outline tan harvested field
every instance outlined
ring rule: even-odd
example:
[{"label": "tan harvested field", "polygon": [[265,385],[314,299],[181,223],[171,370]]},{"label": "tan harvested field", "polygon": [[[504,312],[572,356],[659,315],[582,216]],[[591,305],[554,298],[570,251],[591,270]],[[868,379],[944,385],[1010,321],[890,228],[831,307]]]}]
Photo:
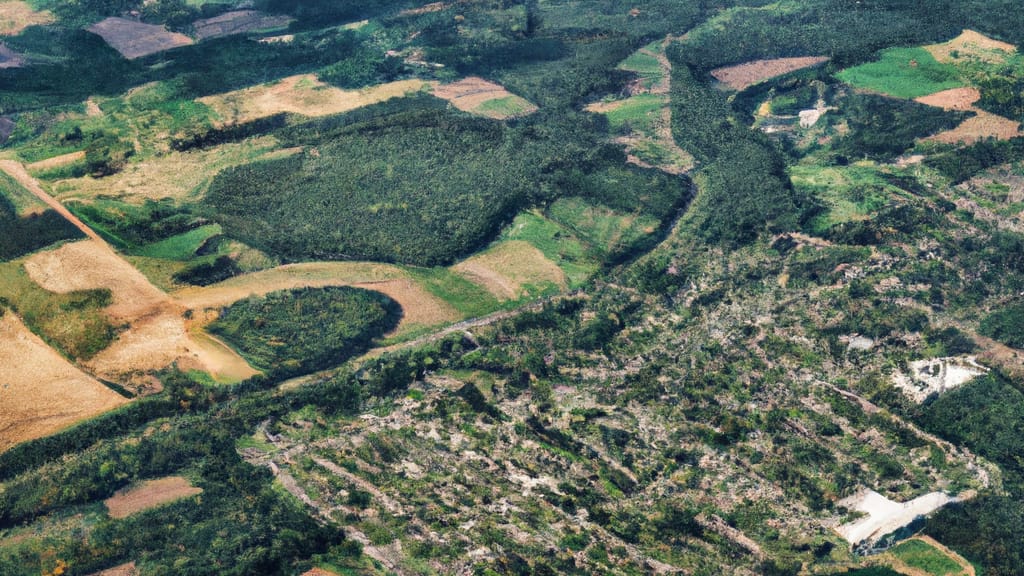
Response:
[{"label": "tan harvested field", "polygon": [[733,66],[719,68],[711,71],[712,76],[733,90],[741,90],[763,81],[798,70],[826,62],[830,58],[822,56],[814,56],[810,57],[795,57],[753,61]]},{"label": "tan harvested field", "polygon": [[227,93],[200,98],[198,101],[212,108],[220,118],[222,124],[243,123],[281,113],[292,113],[312,117],[336,114],[418,92],[435,83],[415,79],[398,81],[357,90],[345,90],[325,84],[310,73],[285,78],[273,83],[243,89]]},{"label": "tan harvested field", "polygon": [[0,36],[15,36],[30,26],[50,24],[56,20],[50,11],[36,11],[26,2],[22,0],[0,0]]},{"label": "tan harvested field", "polygon": [[265,30],[287,26],[294,20],[290,17],[285,15],[272,15],[253,10],[240,10],[228,12],[208,19],[197,20],[192,24],[196,36],[199,40],[203,40],[259,30]]},{"label": "tan harvested field", "polygon": [[134,561],[128,563],[117,566],[101,571],[93,573],[88,576],[138,576],[139,572]]},{"label": "tan harvested field", "polygon": [[30,278],[45,289],[60,293],[78,290],[105,288],[111,291],[113,303],[103,311],[117,324],[128,326],[113,343],[83,365],[104,379],[124,381],[140,371],[160,369],[177,362],[184,368],[194,368],[206,371],[220,381],[238,381],[256,373],[245,361],[230,349],[209,338],[196,338],[189,332],[184,315],[186,308],[155,287],[137,270],[106,246],[92,240],[64,244],[56,250],[37,253],[25,261],[25,269]]},{"label": "tan harvested field", "polygon": [[0,319],[0,452],[20,442],[48,435],[83,420],[124,404],[127,400],[75,367],[28,329],[13,312],[7,311]]},{"label": "tan harvested field", "polygon": [[30,171],[39,171],[52,169],[71,164],[85,159],[85,151],[77,151],[49,158],[26,165],[26,169]]},{"label": "tan harvested field", "polygon": [[0,69],[21,67],[24,63],[23,57],[9,48],[4,44],[0,42]]},{"label": "tan harvested field", "polygon": [[178,500],[202,493],[202,489],[192,486],[188,479],[178,476],[172,476],[165,478],[147,481],[133,488],[120,491],[112,497],[104,501],[112,518],[121,519],[136,513]]},{"label": "tan harvested field", "polygon": [[168,31],[164,26],[147,24],[126,18],[110,17],[91,26],[87,30],[100,36],[112,47],[128,59],[134,59],[175,48],[192,44],[193,40],[186,35]]},{"label": "tan harvested field", "polygon": [[946,110],[972,110],[974,103],[980,99],[981,95],[979,89],[972,87],[961,87],[942,91],[928,95],[916,98],[915,101],[927,105],[942,108]]},{"label": "tan harvested field", "polygon": [[[964,30],[959,36],[947,42],[924,47],[940,62],[947,63],[955,63],[965,58],[979,60],[992,63],[999,63],[1005,61],[1007,55],[1015,53],[1017,49],[1014,45],[989,38],[973,30]],[[955,52],[958,58],[952,57]]]},{"label": "tan harvested field", "polygon": [[461,317],[455,309],[429,292],[414,280],[401,268],[385,264],[354,262],[318,262],[286,265],[268,270],[243,275],[206,287],[189,287],[172,294],[182,306],[198,311],[210,308],[224,307],[252,295],[260,296],[275,291],[306,287],[351,286],[379,291],[388,295],[402,306],[404,314],[397,330],[413,326],[435,325],[457,320]]},{"label": "tan harvested field", "polygon": [[531,285],[539,287],[550,283],[564,289],[568,285],[566,275],[555,263],[548,260],[540,250],[525,241],[514,240],[501,243],[479,254],[473,256],[455,265],[452,269],[473,282],[483,286],[500,300],[516,299],[524,295],[526,286]]},{"label": "tan harvested field", "polygon": [[261,137],[237,143],[222,144],[208,149],[183,152],[171,152],[128,165],[122,172],[99,179],[90,176],[57,181],[53,186],[56,195],[60,200],[79,199],[90,200],[101,195],[110,195],[129,202],[136,201],[140,204],[146,199],[159,200],[163,198],[172,198],[179,200],[195,198],[204,192],[204,188],[220,170],[271,154],[279,154],[277,141],[270,137]]},{"label": "tan harvested field", "polygon": [[991,137],[1001,140],[1007,140],[1022,135],[1020,128],[1020,123],[979,109],[975,109],[976,116],[968,119],[955,128],[930,136],[925,140],[951,144],[960,144],[969,145],[984,139]]},{"label": "tan harvested field", "polygon": [[[476,77],[468,77],[456,82],[435,86],[433,95],[448,101],[455,107],[461,110],[498,119],[502,119],[530,114],[536,111],[537,107],[524,99],[509,92],[501,85]],[[509,99],[520,112],[516,114],[505,114],[497,110],[487,111],[486,103],[503,99]]]},{"label": "tan harvested field", "polygon": [[426,13],[437,12],[447,8],[448,4],[441,2],[433,2],[417,8],[403,10],[399,12],[399,16],[404,16],[421,15]]}]

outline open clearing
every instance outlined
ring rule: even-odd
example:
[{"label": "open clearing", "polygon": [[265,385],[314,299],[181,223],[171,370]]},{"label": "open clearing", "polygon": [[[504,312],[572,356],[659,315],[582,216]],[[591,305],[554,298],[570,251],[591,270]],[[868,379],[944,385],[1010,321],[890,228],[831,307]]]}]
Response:
[{"label": "open clearing", "polygon": [[17,35],[29,26],[44,25],[55,21],[53,14],[48,11],[35,11],[28,3],[21,0],[0,0],[0,36],[12,36]]},{"label": "open clearing", "polygon": [[1022,135],[1020,128],[1021,123],[1004,117],[975,108],[976,116],[969,118],[953,129],[935,134],[924,140],[950,144],[957,144],[970,145],[987,138],[995,138],[999,140],[1008,140]]},{"label": "open clearing", "polygon": [[134,562],[131,562],[117,566],[98,572],[94,573],[88,576],[138,576],[139,573]]},{"label": "open clearing", "polygon": [[13,312],[7,311],[0,319],[0,453],[19,442],[48,435],[75,423],[124,404],[127,400],[75,367],[28,329]]},{"label": "open clearing", "polygon": [[268,270],[246,274],[206,287],[189,287],[176,292],[172,295],[182,306],[198,311],[211,308],[225,307],[249,296],[261,296],[271,292],[306,287],[350,286],[379,291],[394,299],[403,308],[403,316],[396,332],[417,325],[421,326],[434,325],[459,319],[460,315],[453,307],[430,293],[411,278],[407,272],[396,266],[384,264],[357,262],[317,262],[285,265]]},{"label": "open clearing", "polygon": [[972,356],[960,357],[939,358],[909,362],[910,374],[895,373],[893,377],[893,384],[920,405],[930,394],[940,394],[964,384],[976,377],[987,373],[988,369],[977,363],[976,358]]},{"label": "open clearing", "polygon": [[555,263],[547,259],[541,251],[526,241],[514,240],[500,243],[455,265],[452,270],[462,275],[471,281],[484,287],[500,300],[516,299],[532,293],[539,293],[554,286],[564,290],[568,284],[565,274]]},{"label": "open clearing", "polygon": [[23,57],[19,54],[13,51],[4,44],[0,42],[0,69],[21,67],[24,63]]},{"label": "open clearing", "polygon": [[903,503],[894,502],[872,490],[865,490],[839,502],[839,505],[867,514],[867,516],[838,527],[837,531],[842,537],[855,546],[864,541],[873,542],[907,525],[919,516],[923,516],[957,500],[943,493],[933,492]]},{"label": "open clearing", "polygon": [[1001,63],[1005,61],[1007,56],[1016,52],[1016,46],[989,38],[973,30],[964,30],[960,35],[950,41],[925,47],[937,61],[945,63],[956,63],[964,58],[978,60],[991,63]]},{"label": "open clearing", "polygon": [[88,176],[72,179],[61,180],[53,184],[54,195],[63,201],[71,199],[92,199],[102,195],[114,196],[127,201],[135,200],[141,204],[144,199],[159,200],[165,198],[180,200],[193,198],[201,194],[205,185],[222,169],[256,159],[272,153],[279,154],[285,151],[275,151],[278,142],[270,137],[261,137],[237,143],[226,143],[208,149],[183,152],[172,152],[129,164],[122,172],[99,179]]},{"label": "open clearing", "polygon": [[165,478],[147,481],[131,489],[120,491],[112,497],[104,501],[112,518],[120,519],[157,506],[202,493],[202,489],[192,486],[188,479],[178,476],[173,476]]},{"label": "open clearing", "polygon": [[203,40],[254,31],[285,27],[293,21],[291,17],[283,15],[271,15],[253,10],[241,10],[228,12],[211,18],[196,20],[193,24],[195,35],[199,40]]},{"label": "open clearing", "polygon": [[77,151],[45,159],[26,165],[26,169],[31,172],[48,170],[68,165],[85,159],[85,151]]},{"label": "open clearing", "polygon": [[928,95],[915,98],[915,101],[927,105],[941,108],[947,110],[972,110],[974,103],[978,101],[981,97],[980,91],[976,88],[972,87],[962,87],[942,91]]},{"label": "open clearing", "polygon": [[153,285],[137,270],[104,245],[88,240],[66,244],[56,250],[36,253],[25,262],[25,270],[32,279],[43,288],[58,293],[101,288],[110,289],[113,303],[104,310],[115,323],[129,326],[111,345],[83,365],[105,379],[120,381],[139,371],[157,370],[178,362],[182,368],[193,368],[209,372],[214,378],[223,381],[237,381],[257,373],[248,364],[230,349],[211,338],[196,339],[191,336],[183,316],[185,309]]},{"label": "open clearing", "polygon": [[753,85],[778,76],[826,62],[830,58],[822,56],[810,56],[808,57],[796,57],[760,60],[753,61],[737,65],[719,68],[711,71],[711,75],[730,89],[739,91]]},{"label": "open clearing", "polygon": [[420,91],[434,83],[414,79],[398,81],[356,90],[345,90],[325,84],[310,73],[284,78],[276,82],[201,98],[198,101],[212,108],[220,118],[221,124],[239,124],[283,113],[292,113],[312,117],[337,114]]},{"label": "open clearing", "polygon": [[448,101],[457,109],[484,116],[497,119],[506,119],[530,114],[536,111],[537,107],[528,101],[507,91],[503,86],[477,77],[468,77],[457,82],[436,86],[433,91],[433,95]]},{"label": "open clearing", "polygon": [[901,573],[911,576],[975,576],[975,569],[968,561],[929,536],[916,536],[902,542],[880,557],[887,560],[894,569]]},{"label": "open clearing", "polygon": [[112,47],[128,59],[134,59],[175,48],[192,44],[193,40],[186,35],[168,31],[164,26],[147,24],[126,18],[110,17],[91,26],[87,30],[100,36]]}]

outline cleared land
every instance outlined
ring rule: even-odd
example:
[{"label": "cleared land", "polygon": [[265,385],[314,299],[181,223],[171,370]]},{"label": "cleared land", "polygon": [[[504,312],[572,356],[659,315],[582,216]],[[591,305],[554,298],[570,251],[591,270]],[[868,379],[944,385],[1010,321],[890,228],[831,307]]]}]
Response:
[{"label": "cleared land", "polygon": [[85,366],[99,375],[110,380],[123,380],[127,375],[140,371],[161,369],[177,361],[182,368],[194,368],[206,371],[221,381],[237,381],[257,373],[231,350],[215,340],[207,338],[196,339],[191,336],[183,316],[185,309],[153,285],[137,270],[107,247],[91,240],[66,244],[56,250],[37,253],[24,262],[26,271],[35,282],[45,289],[58,293],[101,288],[110,289],[113,303],[103,311],[117,323],[127,326],[114,343],[87,362]]},{"label": "cleared land", "polygon": [[414,79],[398,81],[358,90],[345,90],[325,84],[310,73],[284,78],[276,82],[201,98],[198,101],[212,108],[220,118],[221,124],[239,124],[282,113],[292,113],[312,117],[336,114],[417,92],[434,83]]},{"label": "cleared land", "polygon": [[955,63],[965,58],[979,60],[991,63],[1001,63],[1005,61],[1007,56],[1016,52],[1016,46],[989,38],[973,30],[964,30],[960,35],[947,42],[924,47],[937,61],[945,63]]},{"label": "cleared land", "polygon": [[926,105],[938,107],[947,110],[972,110],[974,103],[978,101],[981,97],[980,91],[976,88],[972,87],[962,87],[942,91],[928,95],[915,98],[915,101]]},{"label": "cleared land", "polygon": [[910,374],[904,374],[898,371],[893,377],[893,383],[917,403],[921,403],[931,394],[940,394],[964,384],[976,377],[987,373],[988,369],[977,363],[976,358],[972,356],[962,357],[939,358],[909,362]]},{"label": "cleared land", "polygon": [[888,551],[883,557],[891,558],[893,567],[902,573],[914,576],[975,576],[974,567],[967,561],[932,538],[925,536],[919,536],[905,541]]},{"label": "cleared land", "polygon": [[0,319],[0,452],[20,442],[48,435],[75,423],[124,404],[127,400],[71,364],[26,327],[14,313],[7,311]]},{"label": "cleared land", "polygon": [[760,60],[753,61],[733,66],[719,68],[711,71],[711,75],[730,89],[739,91],[753,85],[778,76],[826,62],[830,58],[822,56],[810,56]]},{"label": "cleared land", "polygon": [[527,115],[536,111],[537,107],[528,101],[507,91],[503,86],[477,77],[468,77],[457,82],[436,86],[433,91],[433,95],[448,101],[457,109],[484,116],[497,119],[504,119]]},{"label": "cleared land", "polygon": [[259,30],[267,30],[286,26],[294,20],[290,17],[283,15],[271,15],[253,10],[241,10],[228,12],[211,18],[198,20],[193,23],[193,28],[196,36],[199,40],[203,40]]},{"label": "cleared land", "polygon": [[186,35],[168,31],[164,26],[147,24],[125,18],[111,17],[92,25],[88,30],[100,36],[112,47],[128,59],[134,59],[175,48],[192,44],[193,40]]},{"label": "cleared land", "polygon": [[920,47],[905,47],[883,50],[879,60],[843,70],[835,76],[853,87],[899,98],[915,98],[950,89],[965,86],[955,66],[939,62],[926,50]]},{"label": "cleared land", "polygon": [[43,171],[68,165],[85,159],[85,151],[78,151],[57,156],[34,162],[25,166],[30,172]]},{"label": "cleared land", "polygon": [[951,144],[960,144],[969,145],[987,138],[995,138],[1001,140],[1007,140],[1022,135],[1020,128],[1021,123],[1001,116],[976,109],[976,116],[969,118],[955,128],[930,136],[925,140]]},{"label": "cleared land", "polygon": [[514,240],[500,243],[455,265],[452,269],[471,281],[484,287],[500,300],[516,299],[532,293],[540,293],[552,287],[564,289],[568,284],[565,274],[555,263],[547,259],[541,251],[525,241]]},{"label": "cleared land", "polygon": [[56,20],[50,11],[35,11],[28,3],[21,0],[1,0],[0,5],[0,36],[15,36],[30,26],[50,24]]},{"label": "cleared land", "polygon": [[202,493],[202,489],[192,486],[188,479],[178,476],[172,476],[160,479],[147,481],[136,487],[119,492],[112,497],[104,501],[112,518],[124,518],[136,513],[184,498]]},{"label": "cleared land", "polygon": [[379,291],[389,296],[402,306],[403,314],[398,330],[417,325],[434,325],[459,319],[460,315],[454,308],[428,291],[412,279],[408,273],[399,267],[383,264],[355,262],[322,262],[293,264],[239,276],[207,287],[189,287],[174,293],[175,299],[185,307],[195,310],[224,307],[252,295],[260,296],[276,291],[305,287],[350,286]]},{"label": "cleared land", "polygon": [[92,574],[89,576],[138,576],[139,573],[134,562],[127,563],[98,572]]},{"label": "cleared land", "polygon": [[13,51],[4,44],[0,43],[0,69],[9,68],[16,68],[21,67],[24,63],[23,57],[19,54]]},{"label": "cleared land", "polygon": [[837,528],[838,533],[853,545],[866,541],[874,541],[903,527],[919,516],[926,515],[956,500],[943,493],[933,492],[904,503],[894,502],[872,490],[867,490],[838,502],[840,505],[867,514],[867,516]]}]

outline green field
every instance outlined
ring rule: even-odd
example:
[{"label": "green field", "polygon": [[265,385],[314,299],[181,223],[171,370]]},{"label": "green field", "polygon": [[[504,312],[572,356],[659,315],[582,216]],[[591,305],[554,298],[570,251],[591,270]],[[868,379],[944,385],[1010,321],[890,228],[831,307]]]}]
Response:
[{"label": "green field", "polygon": [[900,98],[914,98],[945,90],[965,86],[955,66],[938,63],[932,55],[923,48],[913,47],[911,48],[894,48],[883,51],[879,60],[844,70],[837,74],[838,78],[856,88],[865,89]]},{"label": "green field", "polygon": [[606,113],[611,129],[617,132],[623,132],[627,130],[634,131],[650,136],[654,135],[656,123],[660,117],[663,110],[668,103],[667,96],[656,94],[639,94],[622,101],[618,106]]},{"label": "green field", "polygon": [[[664,71],[660,61],[655,57],[649,54],[639,51],[632,54],[621,63],[618,68],[636,73],[640,76],[643,87],[649,89],[664,78]],[[661,51],[660,42],[655,42],[644,49]]]},{"label": "green field", "polygon": [[187,260],[194,256],[196,252],[208,239],[221,233],[223,229],[217,223],[203,226],[194,229],[148,245],[137,251],[137,255],[146,257],[170,260]]},{"label": "green field", "polygon": [[960,565],[944,553],[925,542],[920,540],[908,540],[891,549],[890,553],[913,568],[920,569],[933,576],[947,576],[960,573],[963,569]]}]

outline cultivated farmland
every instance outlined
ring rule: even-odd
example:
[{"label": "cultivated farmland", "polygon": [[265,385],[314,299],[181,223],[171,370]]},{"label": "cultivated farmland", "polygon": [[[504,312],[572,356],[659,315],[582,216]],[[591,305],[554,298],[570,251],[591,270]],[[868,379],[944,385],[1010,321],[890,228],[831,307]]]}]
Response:
[{"label": "cultivated farmland", "polygon": [[110,17],[91,26],[88,30],[100,36],[112,47],[128,59],[134,59],[179,47],[192,44],[193,40],[183,34],[168,31],[164,26],[147,24],[133,20],[117,17]]},{"label": "cultivated farmland", "polygon": [[452,83],[439,85],[432,90],[434,95],[450,102],[457,109],[487,117],[498,119],[505,119],[532,114],[538,108],[528,101],[507,91],[503,86],[477,77],[469,77]]},{"label": "cultivated farmland", "polygon": [[51,434],[68,426],[126,403],[126,399],[75,367],[28,329],[13,312],[0,310],[0,408],[0,453],[17,443]]},{"label": "cultivated farmland", "polygon": [[736,65],[714,69],[711,73],[716,79],[730,89],[739,91],[769,79],[826,62],[829,58],[822,56],[808,56],[806,57],[798,57],[758,60]]},{"label": "cultivated farmland", "polygon": [[204,490],[193,486],[188,479],[178,476],[171,476],[159,479],[146,481],[139,485],[119,492],[112,497],[104,501],[112,518],[124,518],[136,513],[178,500],[201,494]]}]

